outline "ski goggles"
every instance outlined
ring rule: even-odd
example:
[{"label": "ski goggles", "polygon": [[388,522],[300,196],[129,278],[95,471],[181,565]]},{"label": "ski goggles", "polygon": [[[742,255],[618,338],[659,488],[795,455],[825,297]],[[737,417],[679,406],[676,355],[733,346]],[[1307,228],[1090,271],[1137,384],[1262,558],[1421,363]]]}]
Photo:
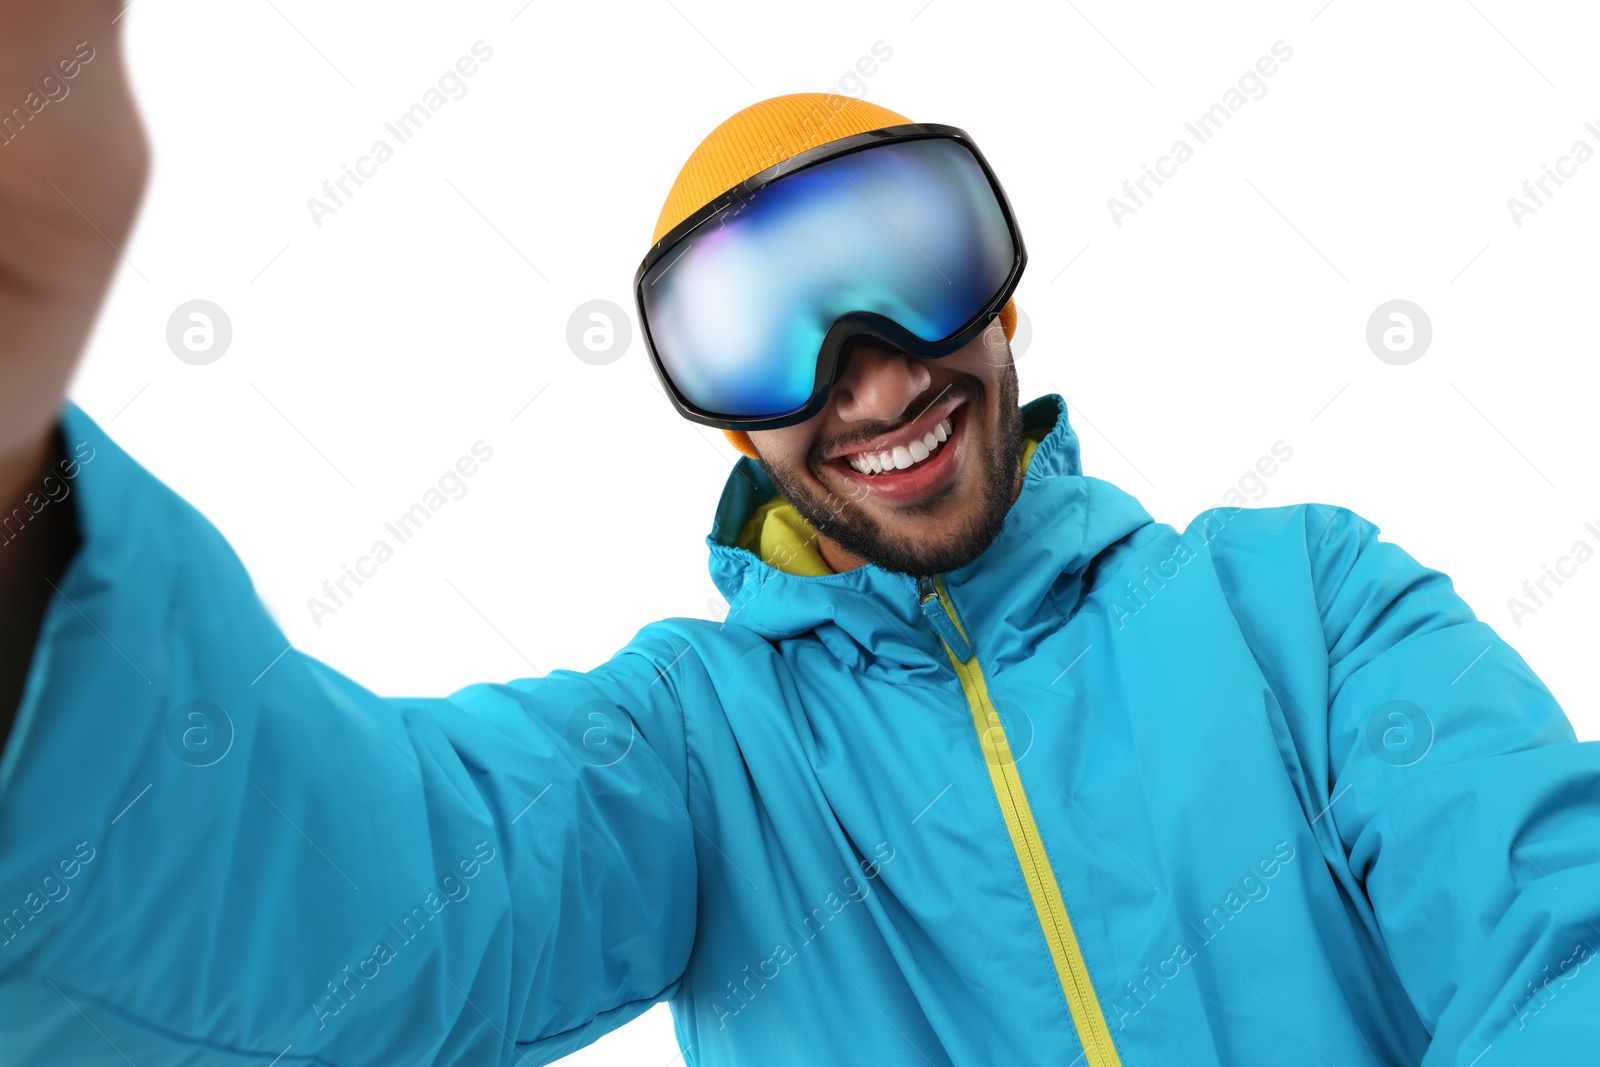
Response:
[{"label": "ski goggles", "polygon": [[680,223],[650,249],[635,276],[635,298],[652,363],[679,414],[692,421],[731,430],[773,429],[805,421],[822,409],[846,362],[849,341],[861,339],[927,359],[945,356],[975,340],[1011,297],[1027,260],[1024,245],[1001,184],[963,130],[936,124],[903,124],[840,139],[792,157],[747,179]]}]

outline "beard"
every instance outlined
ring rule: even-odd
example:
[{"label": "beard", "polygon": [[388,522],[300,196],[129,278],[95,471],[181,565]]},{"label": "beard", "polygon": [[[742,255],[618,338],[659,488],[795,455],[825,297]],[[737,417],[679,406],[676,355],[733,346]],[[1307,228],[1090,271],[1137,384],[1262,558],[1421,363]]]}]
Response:
[{"label": "beard", "polygon": [[[905,519],[886,526],[852,502],[833,493],[819,494],[802,482],[793,468],[770,463],[763,456],[762,465],[776,486],[813,528],[846,550],[888,571],[916,577],[952,571],[980,557],[1000,532],[1012,503],[1023,443],[1023,423],[1019,405],[1019,387],[1014,363],[1008,362],[999,382],[996,425],[990,440],[971,433],[967,443],[977,464],[976,509],[960,526],[935,544],[904,528],[918,516],[932,516],[965,502],[952,496],[960,486],[954,481],[929,497],[898,509]],[[966,398],[972,410],[965,429],[974,430],[973,417],[987,399],[981,381],[964,374],[945,391]],[[820,450],[813,450],[814,465],[821,466]]]}]

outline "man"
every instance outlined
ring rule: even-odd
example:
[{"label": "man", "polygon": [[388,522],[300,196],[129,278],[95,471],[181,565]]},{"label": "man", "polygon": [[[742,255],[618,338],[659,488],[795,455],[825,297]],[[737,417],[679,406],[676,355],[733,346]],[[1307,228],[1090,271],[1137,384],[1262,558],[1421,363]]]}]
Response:
[{"label": "man", "polygon": [[1008,346],[1023,245],[998,184],[967,136],[842,97],[802,94],[756,103],[713,130],[674,183],[636,287],[654,366],[682,415],[726,429],[741,451],[707,538],[729,619],[655,621],[599,669],[468,688],[446,700],[381,700],[285,645],[222,537],[60,396],[134,209],[145,164],[104,3],[0,14],[4,101],[86,37],[96,51],[75,111],[30,124],[0,151],[3,491],[4,686],[18,706],[0,772],[0,1055],[5,1063],[546,1063],[668,1000],[686,1063],[1534,1064],[1585,1051],[1600,1028],[1600,979],[1584,979],[1600,940],[1600,761],[1527,666],[1450,588],[1350,511],[1324,506],[1206,512],[1180,535],[1111,484],[1086,476],[1059,396],[1020,405]]}]

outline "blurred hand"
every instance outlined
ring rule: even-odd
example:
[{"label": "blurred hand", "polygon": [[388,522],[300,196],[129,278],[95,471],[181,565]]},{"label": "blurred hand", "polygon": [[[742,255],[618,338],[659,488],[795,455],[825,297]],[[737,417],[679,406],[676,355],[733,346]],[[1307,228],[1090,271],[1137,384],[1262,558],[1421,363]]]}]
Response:
[{"label": "blurred hand", "polygon": [[125,75],[116,19],[126,0],[0,0],[0,503],[8,512],[47,436],[124,245],[142,194],[148,166],[147,146]]},{"label": "blurred hand", "polygon": [[[121,4],[94,0],[0,0],[0,519],[10,519],[42,481],[58,452],[53,431],[59,406],[115,267],[141,197],[148,167],[147,147],[125,76],[116,24]],[[7,528],[0,549],[0,744],[6,741],[53,582],[59,578],[78,546],[75,510],[57,504]]]}]

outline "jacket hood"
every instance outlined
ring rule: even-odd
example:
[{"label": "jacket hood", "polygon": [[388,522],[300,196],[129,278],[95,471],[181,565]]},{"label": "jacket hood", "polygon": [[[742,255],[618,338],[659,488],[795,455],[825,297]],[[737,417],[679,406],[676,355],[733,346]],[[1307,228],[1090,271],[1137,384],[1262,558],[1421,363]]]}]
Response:
[{"label": "jacket hood", "polygon": [[[1075,611],[1084,570],[1101,551],[1153,520],[1137,500],[1114,485],[1082,474],[1079,441],[1069,422],[1065,399],[1048,393],[1022,406],[1025,431],[1050,427],[1025,470],[1022,487],[999,534],[980,558],[942,577],[977,648],[1019,647],[1004,639],[1028,635],[1048,594],[1071,596],[1061,610]],[[820,576],[792,575],[769,565],[735,542],[752,512],[779,492],[758,461],[741,457],[727,480],[708,540],[710,576],[730,605],[724,625],[740,624],[774,641],[812,632],[841,659],[861,663],[883,660],[903,664],[924,664],[940,650],[920,611],[915,579],[870,564],[845,572]]]}]

